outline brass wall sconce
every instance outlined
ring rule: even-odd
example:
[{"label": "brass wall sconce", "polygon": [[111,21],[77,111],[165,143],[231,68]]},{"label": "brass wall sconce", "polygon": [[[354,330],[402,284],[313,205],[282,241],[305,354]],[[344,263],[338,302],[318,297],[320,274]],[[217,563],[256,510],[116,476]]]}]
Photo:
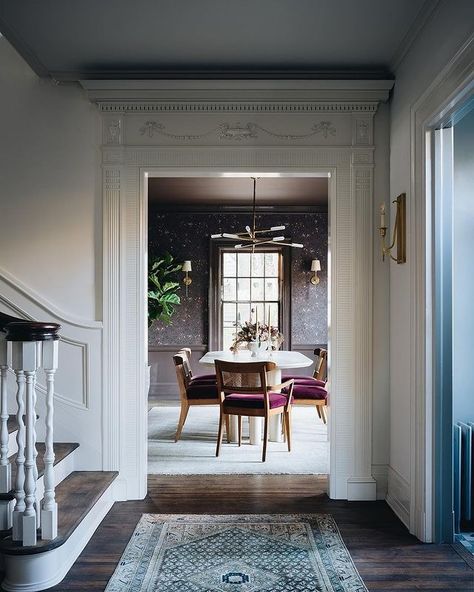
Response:
[{"label": "brass wall sconce", "polygon": [[185,291],[187,297],[188,295],[188,288],[192,281],[191,276],[190,278],[189,274],[192,270],[191,262],[190,260],[186,260],[185,262],[184,260],[182,267],[182,271],[186,273],[183,279],[183,283],[185,284]]},{"label": "brass wall sconce", "polygon": [[320,280],[320,279],[317,274],[320,270],[321,272],[321,265],[319,260],[317,259],[313,259],[311,263],[311,269],[312,275],[310,279],[311,284],[315,285],[319,284]]},{"label": "brass wall sconce", "polygon": [[[396,213],[393,231],[393,239],[389,247],[385,243],[385,239],[387,232],[385,205],[381,203],[380,210],[380,224],[379,231],[381,238],[382,259],[384,262],[386,255],[399,264],[406,262],[406,194],[402,192],[392,203],[396,204]],[[392,250],[396,245],[396,257],[392,255]]]}]

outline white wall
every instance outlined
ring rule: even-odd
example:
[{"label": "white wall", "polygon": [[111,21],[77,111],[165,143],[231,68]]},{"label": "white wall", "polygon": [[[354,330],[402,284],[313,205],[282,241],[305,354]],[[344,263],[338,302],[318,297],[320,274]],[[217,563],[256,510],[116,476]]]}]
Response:
[{"label": "white wall", "polygon": [[98,117],[96,107],[91,105],[77,85],[57,86],[46,80],[40,80],[2,36],[0,46],[0,266],[47,299],[64,312],[87,319],[101,318],[101,212],[98,187]]},{"label": "white wall", "polygon": [[[80,442],[75,468],[93,470],[102,469],[102,330],[100,320],[102,313],[102,249],[101,192],[99,186],[98,113],[77,85],[58,86],[50,81],[39,79],[5,40],[0,37],[0,309],[10,314],[61,323],[60,365],[55,388],[55,440]],[[45,417],[43,392],[40,387],[38,399],[39,437],[43,438],[42,425]],[[10,404],[13,411],[15,388],[10,388]],[[41,386],[44,381],[40,375],[37,383]]]},{"label": "white wall", "polygon": [[[470,0],[442,0],[423,29],[417,36],[408,53],[396,70],[396,80],[391,103],[390,162],[390,196],[393,200],[399,193],[406,192],[410,201],[411,150],[410,133],[410,109],[443,68],[453,57],[471,33],[474,20],[474,3]],[[414,297],[410,290],[411,267],[414,263],[411,254],[412,235],[407,235],[407,263],[403,265],[390,264],[390,355],[391,365],[390,388],[390,470],[392,478],[392,488],[389,481],[389,494],[400,503],[409,515],[410,479],[410,426],[413,419],[410,412],[410,398],[409,369],[412,361],[409,349],[410,321],[410,299]]]}]

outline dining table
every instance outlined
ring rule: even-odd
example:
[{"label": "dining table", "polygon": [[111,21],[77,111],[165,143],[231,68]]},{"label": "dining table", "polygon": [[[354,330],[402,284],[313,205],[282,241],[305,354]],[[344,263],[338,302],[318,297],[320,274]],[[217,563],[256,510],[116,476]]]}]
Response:
[{"label": "dining table", "polygon": [[[216,360],[238,363],[260,362],[267,361],[275,363],[276,369],[267,373],[267,385],[279,385],[282,380],[282,370],[287,370],[312,366],[314,361],[298,351],[280,350],[259,352],[253,356],[249,350],[242,349],[234,352],[228,350],[222,351],[209,351],[199,360],[200,364],[209,367],[214,367]],[[249,416],[249,429],[250,445],[260,445],[262,438],[263,417]],[[283,441],[281,413],[270,417],[269,428],[269,440],[276,442]],[[238,423],[237,416],[230,415],[230,439],[233,443],[238,441]]]}]

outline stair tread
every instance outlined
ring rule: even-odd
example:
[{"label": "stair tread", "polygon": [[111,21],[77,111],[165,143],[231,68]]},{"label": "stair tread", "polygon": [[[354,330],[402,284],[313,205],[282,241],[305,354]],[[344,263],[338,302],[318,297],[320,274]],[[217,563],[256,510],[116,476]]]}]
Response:
[{"label": "stair tread", "polygon": [[7,422],[8,432],[9,434],[15,432],[18,428],[18,424],[16,419],[16,415],[12,414],[11,416],[10,414]]},{"label": "stair tread", "polygon": [[[18,423],[15,414],[10,414],[7,423],[8,433],[10,434],[16,432],[18,429]],[[38,414],[37,416],[36,415],[37,419],[39,418]]]},{"label": "stair tread", "polygon": [[[54,466],[55,466],[80,446],[78,443],[56,443],[55,441],[54,446],[55,457]],[[37,462],[38,474],[38,478],[42,477],[44,473],[44,461],[43,457],[45,450],[45,443],[39,441],[36,445],[38,453]],[[11,465],[11,472],[12,474],[11,481],[13,485],[15,481],[16,471],[17,468],[15,462],[17,455],[16,453],[9,458]],[[12,491],[8,493],[0,493],[0,499],[13,499],[13,488]]]},{"label": "stair tread", "polygon": [[10,536],[0,541],[0,552],[12,555],[21,555],[45,552],[58,547],[66,542],[90,510],[118,475],[115,471],[77,471],[72,473],[56,487],[56,500],[58,504],[58,537],[51,541],[44,541],[39,538],[36,546],[28,547],[23,547],[20,542],[13,542]]}]

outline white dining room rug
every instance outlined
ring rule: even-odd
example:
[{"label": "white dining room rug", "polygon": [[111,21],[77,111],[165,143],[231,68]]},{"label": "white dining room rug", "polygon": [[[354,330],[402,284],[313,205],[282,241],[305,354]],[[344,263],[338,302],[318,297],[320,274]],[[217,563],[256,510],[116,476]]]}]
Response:
[{"label": "white dining room rug", "polygon": [[148,416],[148,474],[185,475],[202,474],[329,474],[329,444],[327,436],[327,428],[318,417],[316,411],[313,407],[294,406],[292,413],[292,451],[288,453],[286,443],[268,442],[266,463],[261,462],[262,446],[250,445],[247,436],[248,432],[247,421],[243,424],[244,440],[240,449],[236,443],[227,443],[224,438],[219,457],[215,456],[219,411],[217,406],[199,406],[191,407],[180,440],[175,444],[174,439],[179,415],[179,406],[161,406],[150,409]]},{"label": "white dining room rug", "polygon": [[181,515],[143,514],[107,587],[105,592],[229,592],[238,590],[243,592],[368,592],[343,541],[333,517],[329,514]]}]

